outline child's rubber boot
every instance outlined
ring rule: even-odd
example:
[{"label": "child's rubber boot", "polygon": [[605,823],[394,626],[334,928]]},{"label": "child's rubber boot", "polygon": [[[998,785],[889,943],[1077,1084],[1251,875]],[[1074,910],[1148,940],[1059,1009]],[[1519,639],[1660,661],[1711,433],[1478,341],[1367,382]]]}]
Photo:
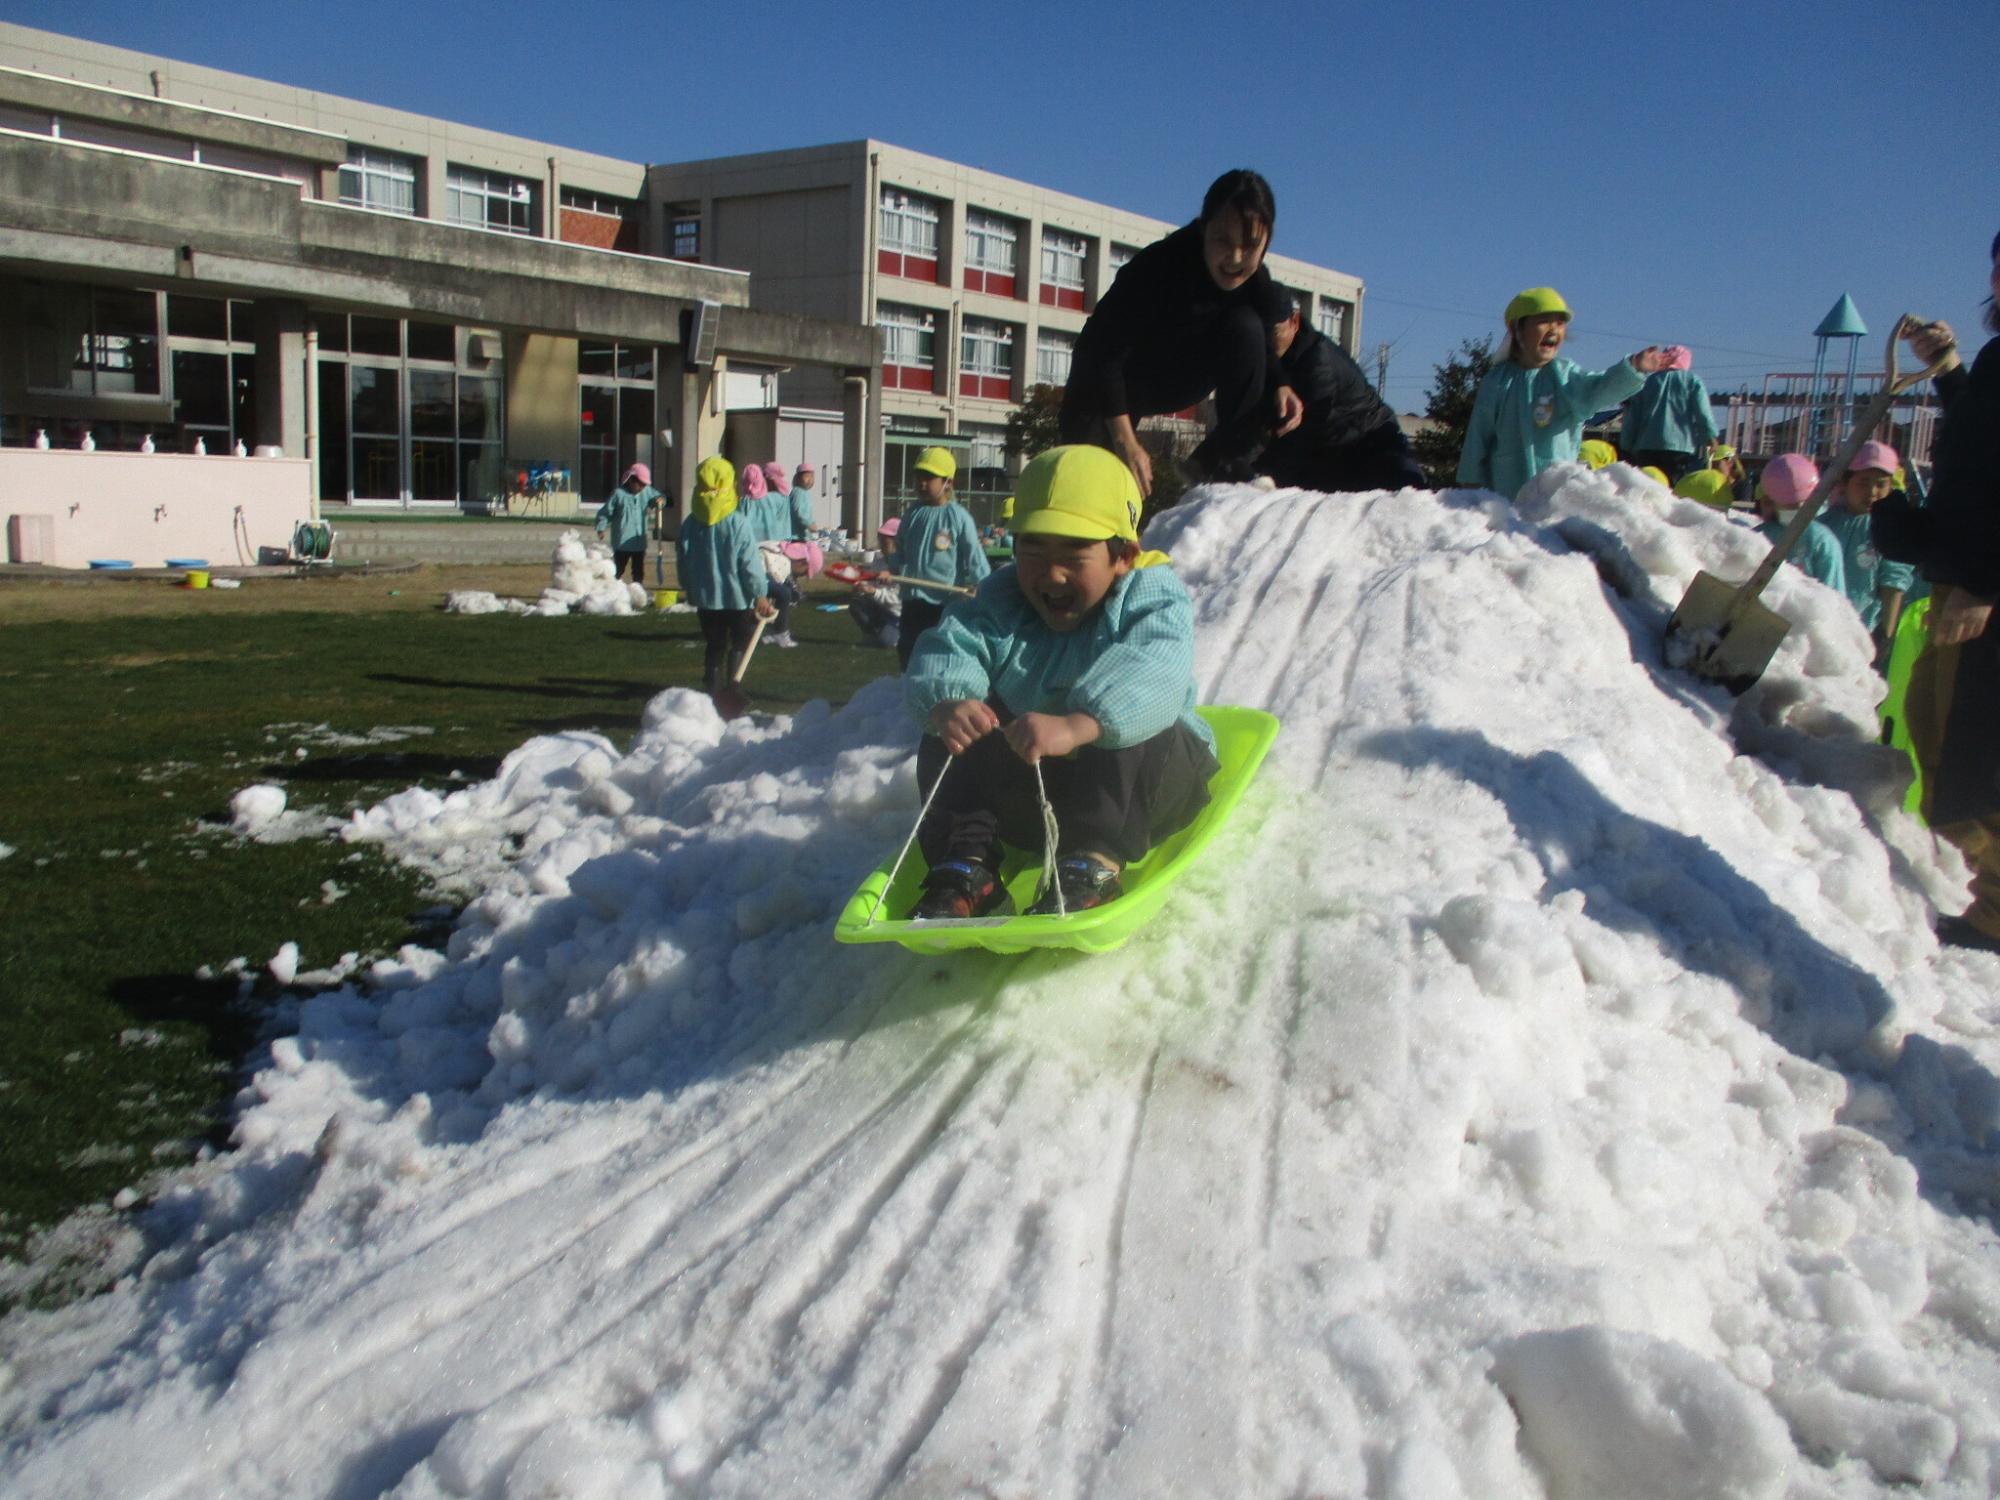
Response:
[{"label": "child's rubber boot", "polygon": [[1057,862],[1054,881],[1028,910],[1028,915],[1053,915],[1058,913],[1058,891],[1061,898],[1061,910],[1064,914],[1082,911],[1108,903],[1123,894],[1120,872],[1088,854],[1062,856]]},{"label": "child's rubber boot", "polygon": [[922,893],[910,914],[909,921],[961,920],[993,914],[1009,899],[994,870],[982,863],[968,860],[947,860],[930,870]]}]

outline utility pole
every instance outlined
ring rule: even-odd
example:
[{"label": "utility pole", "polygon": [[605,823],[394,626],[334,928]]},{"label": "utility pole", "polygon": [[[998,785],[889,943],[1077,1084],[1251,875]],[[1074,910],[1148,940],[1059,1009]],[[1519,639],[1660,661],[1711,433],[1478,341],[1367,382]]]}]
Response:
[{"label": "utility pole", "polygon": [[1376,388],[1379,395],[1386,392],[1387,376],[1392,345],[1388,342],[1378,343],[1375,352],[1375,359],[1377,370]]}]

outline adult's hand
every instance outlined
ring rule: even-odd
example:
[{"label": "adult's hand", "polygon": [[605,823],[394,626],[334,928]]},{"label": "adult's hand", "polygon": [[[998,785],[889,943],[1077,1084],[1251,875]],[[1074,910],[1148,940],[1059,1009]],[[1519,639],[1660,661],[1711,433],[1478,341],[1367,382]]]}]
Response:
[{"label": "adult's hand", "polygon": [[961,755],[986,734],[999,727],[998,716],[989,704],[980,699],[961,699],[942,702],[934,707],[929,717],[929,727],[944,743],[952,755]]},{"label": "adult's hand", "polygon": [[1097,740],[1102,732],[1101,724],[1092,716],[1083,713],[1055,714],[1031,712],[1021,715],[1008,724],[1003,732],[1009,744],[1022,759],[1032,764],[1045,757],[1062,757]]},{"label": "adult's hand", "polygon": [[1129,414],[1111,417],[1108,423],[1115,450],[1132,472],[1142,497],[1150,496],[1153,480],[1150,454],[1139,440]]},{"label": "adult's hand", "polygon": [[1944,355],[1940,373],[1959,367],[1960,361],[1956,347],[1955,334],[1949,325],[1941,320],[1916,324],[1905,330],[1903,337],[1909,343],[1914,354],[1927,365]]},{"label": "adult's hand", "polygon": [[1991,603],[1955,588],[1939,607],[1934,608],[1929,620],[1930,640],[1941,645],[1954,645],[1977,638],[1988,628],[1994,607]]},{"label": "adult's hand", "polygon": [[1276,400],[1278,424],[1274,430],[1274,436],[1281,437],[1296,429],[1300,424],[1305,413],[1305,405],[1294,389],[1286,385],[1278,390]]},{"label": "adult's hand", "polygon": [[1648,375],[1668,368],[1668,357],[1659,346],[1648,346],[1630,357],[1630,362],[1637,372]]}]

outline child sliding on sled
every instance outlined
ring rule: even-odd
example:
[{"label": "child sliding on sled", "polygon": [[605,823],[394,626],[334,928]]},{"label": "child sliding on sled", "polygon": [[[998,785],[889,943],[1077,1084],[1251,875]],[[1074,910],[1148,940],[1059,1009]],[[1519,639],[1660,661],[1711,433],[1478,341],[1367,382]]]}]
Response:
[{"label": "child sliding on sled", "polygon": [[1067,445],[1041,453],[1020,475],[1014,521],[1015,561],[987,578],[975,598],[954,604],[916,646],[906,677],[906,702],[926,731],[918,755],[919,782],[938,791],[917,835],[930,873],[911,918],[922,920],[976,918],[1002,909],[1007,896],[999,880],[1002,841],[1038,853],[1045,843],[1039,778],[1058,827],[1056,885],[1042,893],[1030,912],[1078,911],[1120,896],[1122,867],[1192,821],[1209,800],[1208,782],[1217,769],[1212,731],[1195,713],[1192,602],[1163,554],[1138,549],[1141,496],[1129,468],[1107,449]]}]

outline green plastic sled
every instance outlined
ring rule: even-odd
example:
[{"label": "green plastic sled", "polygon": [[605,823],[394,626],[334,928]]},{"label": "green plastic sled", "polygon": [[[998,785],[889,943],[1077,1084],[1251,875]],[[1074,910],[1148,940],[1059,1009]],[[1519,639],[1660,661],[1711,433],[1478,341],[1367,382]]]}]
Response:
[{"label": "green plastic sled", "polygon": [[[918,899],[928,868],[914,847],[890,886],[893,854],[861,883],[835,925],[835,939],[848,943],[895,942],[920,953],[938,953],[974,947],[1007,954],[1048,947],[1104,952],[1122,945],[1154,915],[1174,885],[1230,816],[1277,736],[1280,721],[1262,710],[1223,706],[1198,709],[1215,733],[1220,767],[1210,782],[1210,802],[1189,826],[1165,840],[1123,871],[1124,895],[1112,902],[1071,915],[1005,915],[954,921],[909,921],[888,915],[909,911]],[[1000,874],[1019,912],[1035,901],[1041,860],[1009,848]]]},{"label": "green plastic sled", "polygon": [[1913,779],[1903,806],[1921,818],[1923,787],[1922,769],[1909,736],[1905,711],[1906,696],[1913,667],[1928,641],[1928,616],[1931,600],[1928,595],[1909,604],[1901,615],[1886,676],[1888,693],[1880,707],[1884,743],[1905,753],[1912,767]]}]

